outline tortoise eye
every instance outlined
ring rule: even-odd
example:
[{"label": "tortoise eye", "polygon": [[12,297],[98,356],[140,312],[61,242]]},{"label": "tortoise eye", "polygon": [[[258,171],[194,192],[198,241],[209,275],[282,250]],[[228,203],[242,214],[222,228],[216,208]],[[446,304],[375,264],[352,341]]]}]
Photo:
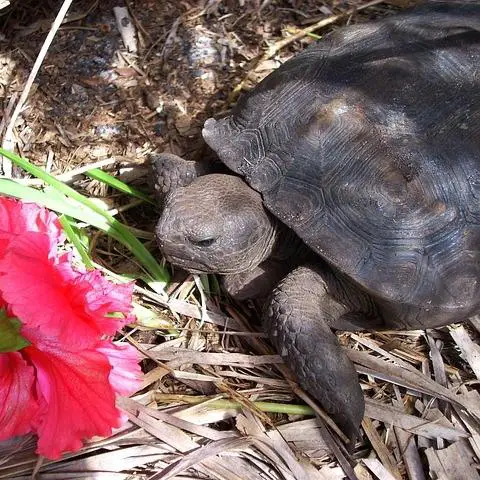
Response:
[{"label": "tortoise eye", "polygon": [[197,239],[193,238],[189,238],[190,243],[195,246],[201,247],[203,248],[212,246],[216,241],[218,239],[214,237],[208,237],[210,238]]}]

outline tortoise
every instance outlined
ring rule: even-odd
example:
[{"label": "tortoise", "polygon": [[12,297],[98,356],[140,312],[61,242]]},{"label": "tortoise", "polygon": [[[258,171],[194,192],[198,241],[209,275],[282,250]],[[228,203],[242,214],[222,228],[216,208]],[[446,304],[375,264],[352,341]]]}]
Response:
[{"label": "tortoise", "polygon": [[364,399],[354,366],[339,343],[334,330],[428,329],[462,321],[480,310],[480,4],[432,3],[377,20],[341,28],[286,62],[240,99],[225,118],[206,120],[202,137],[228,169],[218,173],[204,162],[189,161],[168,153],[155,155],[152,162],[156,188],[164,198],[164,208],[155,230],[158,244],[167,260],[191,272],[213,272],[223,275],[225,288],[236,298],[263,298],[263,322],[273,344],[297,377],[299,383],[330,414],[351,441],[356,438],[364,412]]}]

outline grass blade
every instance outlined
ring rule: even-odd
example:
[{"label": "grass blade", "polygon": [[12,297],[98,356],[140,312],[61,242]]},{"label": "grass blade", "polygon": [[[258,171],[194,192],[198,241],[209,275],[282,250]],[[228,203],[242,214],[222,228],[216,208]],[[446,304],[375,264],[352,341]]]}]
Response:
[{"label": "grass blade", "polygon": [[82,205],[73,202],[67,198],[56,195],[52,195],[16,182],[13,180],[2,178],[0,181],[0,193],[9,196],[17,198],[29,202],[33,202],[42,205],[51,210],[67,215],[80,221],[93,226],[103,231],[108,232],[109,228],[109,224],[105,218],[86,208]]},{"label": "grass blade", "polygon": [[69,241],[72,243],[77,250],[84,264],[87,269],[94,269],[93,263],[88,253],[75,230],[72,226],[69,218],[65,215],[60,215],[59,220]]},{"label": "grass blade", "polygon": [[140,190],[125,183],[113,176],[107,173],[100,169],[97,168],[89,170],[84,173],[91,178],[99,181],[106,184],[111,187],[116,189],[122,192],[140,199],[153,205],[155,205],[155,203],[147,194]]}]

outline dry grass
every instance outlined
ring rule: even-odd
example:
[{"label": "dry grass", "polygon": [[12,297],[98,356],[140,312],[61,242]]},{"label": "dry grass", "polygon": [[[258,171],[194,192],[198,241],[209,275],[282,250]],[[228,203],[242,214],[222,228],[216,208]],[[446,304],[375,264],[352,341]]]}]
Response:
[{"label": "dry grass", "polygon": [[[37,478],[43,479],[254,479],[340,479],[347,475],[361,479],[478,479],[480,402],[477,388],[480,372],[478,339],[480,320],[439,330],[338,335],[357,368],[367,402],[361,438],[350,455],[306,407],[280,358],[271,349],[259,326],[258,312],[222,296],[213,278],[199,280],[179,273],[173,278],[168,299],[137,286],[136,297],[152,314],[146,325],[133,325],[125,335],[144,354],[144,388],[132,398],[120,400],[130,422],[109,439],[94,439],[80,452],[53,463],[35,457],[33,439],[18,439],[0,444],[0,479]],[[51,47],[13,134],[19,151],[88,194],[101,198],[154,249],[151,233],[157,213],[80,175],[87,164],[103,166],[127,181],[141,186],[146,180],[144,161],[148,152],[166,150],[195,159],[206,154],[198,132],[206,116],[226,110],[241,88],[249,88],[310,41],[311,25],[319,36],[344,23],[390,14],[408,2],[369,2],[372,6],[352,15],[352,10],[368,2],[266,1],[131,2],[130,6],[139,40],[139,55],[122,50],[112,11],[117,2],[77,1]],[[40,2],[15,2],[14,9],[0,12],[0,24],[5,36],[0,60],[0,93],[3,111],[2,134],[60,2],[51,10]],[[98,263],[115,274],[138,271],[129,254],[97,232],[92,233],[92,254]],[[208,54],[210,42],[223,46],[213,59],[187,53],[200,41]]]}]

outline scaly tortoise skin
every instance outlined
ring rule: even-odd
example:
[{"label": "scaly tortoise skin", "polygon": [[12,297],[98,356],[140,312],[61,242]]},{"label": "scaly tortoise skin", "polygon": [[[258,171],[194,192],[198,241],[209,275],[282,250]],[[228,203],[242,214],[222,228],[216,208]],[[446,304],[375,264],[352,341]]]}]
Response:
[{"label": "scaly tortoise skin", "polygon": [[240,100],[229,116],[220,120],[207,119],[202,136],[226,166],[240,176],[211,173],[188,181],[177,181],[177,168],[195,171],[194,162],[169,158],[173,168],[159,156],[153,163],[163,165],[157,175],[162,186],[166,176],[175,177],[156,231],[160,248],[167,259],[191,271],[224,273],[227,289],[238,297],[270,295],[265,302],[264,322],[274,345],[295,373],[301,386],[320,402],[352,440],[357,433],[364,411],[364,401],[355,370],[331,330],[394,329],[425,329],[465,320],[480,309],[480,5],[435,3],[378,21],[342,28],[285,63]]}]

